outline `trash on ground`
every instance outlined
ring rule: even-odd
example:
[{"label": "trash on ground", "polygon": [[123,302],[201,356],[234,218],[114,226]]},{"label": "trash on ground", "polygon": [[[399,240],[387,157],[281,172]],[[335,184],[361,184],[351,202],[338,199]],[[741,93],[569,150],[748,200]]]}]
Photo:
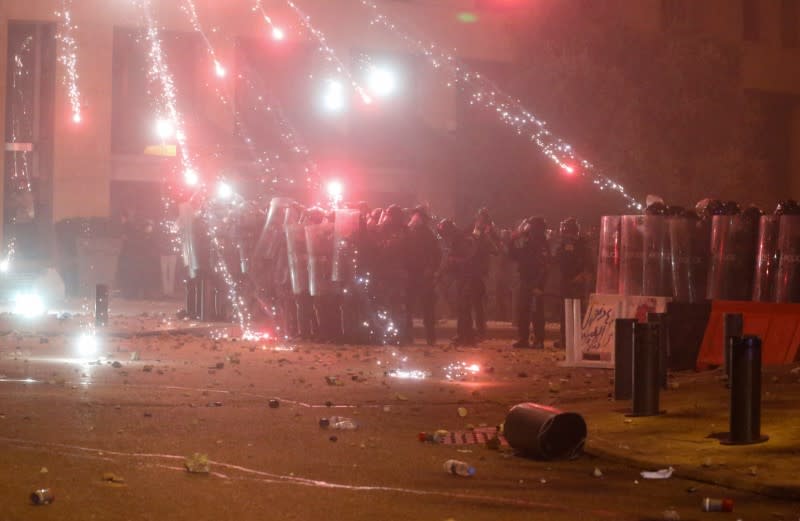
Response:
[{"label": "trash on ground", "polygon": [[135,362],[140,360],[140,356],[138,352],[136,351],[135,351],[130,354],[130,360],[131,362]]},{"label": "trash on ground", "polygon": [[446,473],[459,476],[466,477],[472,477],[475,473],[475,468],[469,465],[468,463],[458,460],[451,459],[444,462],[443,467]]},{"label": "trash on ground", "polygon": [[701,508],[703,512],[733,512],[734,505],[733,500],[728,498],[723,499],[709,498],[707,497],[702,500]]},{"label": "trash on ground", "polygon": [[103,473],[102,481],[118,484],[124,484],[126,480],[122,477],[110,472]]},{"label": "trash on ground", "polygon": [[322,428],[328,428],[330,424],[330,422],[328,418],[320,418],[319,421],[319,426]]},{"label": "trash on ground", "polygon": [[463,418],[464,417],[466,417],[468,413],[467,409],[463,407],[459,407],[457,410],[459,416]]},{"label": "trash on ground", "polygon": [[670,467],[665,469],[661,469],[657,471],[642,471],[640,474],[643,478],[648,479],[669,479],[672,475],[674,471],[674,467]]},{"label": "trash on ground", "polygon": [[417,435],[420,442],[426,442],[438,444],[443,443],[446,437],[450,436],[450,431],[440,429],[432,433],[421,432]]},{"label": "trash on ground", "polygon": [[328,385],[335,386],[342,386],[345,384],[335,376],[327,376],[326,375],[325,380]]},{"label": "trash on ground", "polygon": [[603,472],[597,467],[595,467],[593,471],[593,476],[597,478],[599,478],[603,476]]},{"label": "trash on ground", "polygon": [[662,519],[665,521],[680,521],[681,518],[679,514],[676,510],[672,509],[669,509],[662,512]]},{"label": "trash on ground", "polygon": [[206,474],[210,472],[209,466],[208,455],[199,453],[194,453],[193,455],[186,458],[185,465],[186,470],[190,473],[199,473]]},{"label": "trash on ground", "polygon": [[279,400],[277,399],[270,399],[268,403],[269,407],[275,409],[275,408],[279,408],[280,404]]},{"label": "trash on ground", "polygon": [[55,498],[50,489],[43,488],[45,489],[38,489],[31,493],[30,498],[31,502],[35,505],[48,505],[53,502]]},{"label": "trash on ground", "polygon": [[341,430],[354,430],[358,429],[358,425],[353,419],[341,416],[333,416],[328,419],[330,429]]}]

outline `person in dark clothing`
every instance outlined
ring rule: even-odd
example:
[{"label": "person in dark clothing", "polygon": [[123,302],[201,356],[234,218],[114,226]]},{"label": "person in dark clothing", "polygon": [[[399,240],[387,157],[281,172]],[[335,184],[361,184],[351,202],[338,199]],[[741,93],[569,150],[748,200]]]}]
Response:
[{"label": "person in dark clothing", "polygon": [[486,335],[486,327],[485,304],[487,296],[486,282],[490,272],[491,257],[497,254],[499,250],[498,239],[491,217],[487,208],[481,208],[478,212],[473,230],[473,236],[476,242],[476,249],[475,264],[477,271],[472,281],[473,285],[471,292],[471,313],[474,313],[474,322],[477,340],[483,340]]},{"label": "person in dark clothing", "polygon": [[391,205],[385,211],[377,232],[377,261],[376,269],[379,297],[379,302],[388,313],[389,324],[386,330],[386,336],[394,337],[391,327],[396,331],[399,343],[407,342],[410,332],[405,331],[407,276],[408,242],[408,231],[403,211],[398,205]]},{"label": "person in dark clothing", "polygon": [[436,287],[435,274],[441,262],[441,253],[437,239],[430,225],[430,219],[425,208],[420,206],[414,209],[408,227],[408,275],[406,295],[406,334],[409,340],[413,337],[413,311],[418,303],[421,308],[427,344],[433,346],[436,342],[435,319]]},{"label": "person in dark clothing", "polygon": [[457,228],[453,221],[446,219],[439,222],[438,231],[448,247],[441,268],[442,273],[452,275],[455,282],[458,295],[457,324],[457,333],[453,341],[453,345],[475,345],[476,340],[471,317],[471,305],[474,278],[478,272],[476,260],[477,245],[473,236]]},{"label": "person in dark clothing", "polygon": [[560,307],[561,328],[560,339],[560,347],[566,346],[565,299],[583,299],[587,280],[590,275],[589,270],[590,264],[589,251],[585,239],[581,236],[579,226],[575,218],[570,218],[563,221],[560,226],[560,234],[561,240],[556,252],[555,258],[560,270],[560,282],[559,286],[562,303]]},{"label": "person in dark clothing", "polygon": [[[512,240],[509,249],[509,256],[517,263],[520,277],[520,286],[518,304],[518,341],[512,346],[522,348],[530,347],[530,325],[532,320],[534,328],[534,348],[543,348],[545,328],[543,293],[547,275],[547,268],[550,258],[549,248],[546,237],[546,221],[540,217],[531,217],[522,222],[520,227],[512,236]],[[534,305],[533,313],[531,316],[531,307],[532,301]]]}]

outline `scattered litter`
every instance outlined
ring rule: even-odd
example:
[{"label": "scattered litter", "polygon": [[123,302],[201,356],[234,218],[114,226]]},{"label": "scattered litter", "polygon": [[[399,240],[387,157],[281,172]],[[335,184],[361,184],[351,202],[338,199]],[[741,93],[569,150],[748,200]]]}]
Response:
[{"label": "scattered litter", "polygon": [[698,488],[693,486],[686,489],[686,492],[690,494],[694,493],[698,491]]},{"label": "scattered litter", "polygon": [[541,478],[540,481],[541,484],[546,484],[547,482],[548,481],[544,478]]},{"label": "scattered litter", "polygon": [[344,384],[343,382],[338,379],[338,377],[334,376],[325,376],[325,380],[328,385],[335,386],[343,386]]},{"label": "scattered litter", "polygon": [[471,466],[467,463],[462,461],[452,459],[444,462],[443,468],[445,472],[449,474],[456,475],[464,477],[472,477],[475,473],[475,468]]},{"label": "scattered litter", "polygon": [[400,401],[407,401],[408,399],[407,397],[401,394],[397,393],[396,395],[395,393],[395,399],[399,400]]},{"label": "scattered litter", "polygon": [[603,472],[597,467],[595,467],[593,471],[593,476],[597,478],[599,478],[603,476]]},{"label": "scattered litter", "polygon": [[701,506],[702,512],[732,512],[734,504],[733,505],[733,500],[728,498],[724,499],[707,498],[708,497],[703,499]]},{"label": "scattered litter", "polygon": [[712,458],[708,457],[707,457],[703,459],[702,465],[703,467],[708,468],[709,468],[713,466],[713,462]]},{"label": "scattered litter", "polygon": [[681,519],[679,514],[676,510],[672,509],[669,509],[662,512],[662,519],[665,521],[680,521],[680,518]]},{"label": "scattered litter", "polygon": [[153,368],[153,366],[151,365],[145,365],[142,367],[142,371],[145,372],[152,372]]},{"label": "scattered litter", "polygon": [[643,478],[648,479],[669,479],[672,475],[674,471],[674,467],[670,467],[666,469],[661,469],[657,471],[642,471],[640,474]]},{"label": "scattered litter", "polygon": [[40,471],[40,474],[47,474],[49,472],[47,468],[46,467],[42,467]]},{"label": "scattered litter", "polygon": [[50,489],[38,489],[31,493],[30,499],[33,504],[38,506],[43,505],[48,505],[52,503],[55,499]]},{"label": "scattered litter", "polygon": [[333,442],[337,442],[338,441],[338,437],[336,435],[332,435],[329,437],[329,441]]},{"label": "scattered litter", "polygon": [[115,361],[112,363],[112,367],[115,368],[121,368],[122,366],[122,365],[119,361]]},{"label": "scattered litter", "polygon": [[420,442],[427,442],[439,444],[444,442],[446,438],[450,436],[450,431],[441,429],[431,433],[421,432],[417,435]]},{"label": "scattered litter", "polygon": [[126,480],[122,477],[110,472],[103,473],[102,479],[104,482],[108,482],[116,484],[124,484]]},{"label": "scattered litter", "polygon": [[319,426],[322,428],[328,428],[330,424],[329,419],[327,418],[320,418],[319,421]]},{"label": "scattered litter", "polygon": [[463,407],[459,407],[457,410],[459,416],[463,418],[464,417],[466,417],[468,413],[467,409]]},{"label": "scattered litter", "polygon": [[791,370],[790,369],[790,374],[795,375],[800,375],[800,366],[796,367]]},{"label": "scattered litter", "polygon": [[185,465],[186,470],[190,473],[209,474],[209,463],[207,454],[195,453],[191,456],[186,458]]},{"label": "scattered litter", "polygon": [[223,403],[218,401],[214,402],[209,402],[207,405],[207,407],[214,407],[214,408],[223,406]]},{"label": "scattered litter", "polygon": [[758,472],[758,470],[757,466],[752,466],[748,468],[748,474],[751,476],[757,476]]},{"label": "scattered litter", "polygon": [[354,430],[358,429],[358,425],[353,419],[345,417],[339,416],[333,416],[328,419],[330,428],[338,430]]},{"label": "scattered litter", "polygon": [[279,408],[280,404],[279,400],[277,399],[270,399],[268,403],[269,407],[274,409]]},{"label": "scattered litter", "polygon": [[214,368],[217,369],[223,369],[225,365],[224,362],[217,362]]},{"label": "scattered litter", "polygon": [[130,361],[132,362],[136,362],[140,360],[140,356],[138,352],[136,351],[135,351],[130,354]]}]

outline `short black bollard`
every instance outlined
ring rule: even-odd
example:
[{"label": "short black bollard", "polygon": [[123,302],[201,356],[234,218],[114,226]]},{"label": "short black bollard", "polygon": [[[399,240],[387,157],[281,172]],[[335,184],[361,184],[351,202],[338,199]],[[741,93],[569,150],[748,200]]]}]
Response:
[{"label": "short black bollard", "polygon": [[743,315],[740,313],[725,313],[723,316],[723,356],[725,372],[728,379],[726,383],[726,387],[730,387],[731,371],[730,373],[731,359],[731,343],[732,339],[743,335]]},{"label": "short black bollard", "polygon": [[632,411],[631,416],[650,416],[662,414],[659,408],[660,375],[659,370],[659,325],[654,323],[637,323],[634,326],[633,367],[633,378]]},{"label": "short black bollard", "polygon": [[191,277],[186,280],[186,310],[187,316],[191,319],[198,319],[198,286],[196,277]]},{"label": "short black bollard", "polygon": [[768,440],[768,436],[761,435],[760,428],[761,393],[761,339],[756,336],[734,337],[731,343],[730,386],[730,431],[728,437],[722,440],[722,444],[739,445],[760,443]]},{"label": "short black bollard", "polygon": [[614,400],[631,400],[632,392],[633,359],[634,325],[637,319],[616,319],[615,322],[614,385]]},{"label": "short black bollard", "polygon": [[95,323],[96,327],[104,327],[108,325],[109,297],[109,287],[105,284],[97,284],[96,287],[95,314]]},{"label": "short black bollard", "polygon": [[668,371],[670,346],[669,339],[669,317],[667,313],[658,313],[652,312],[647,315],[648,322],[659,324],[659,379],[662,389],[668,389]]}]

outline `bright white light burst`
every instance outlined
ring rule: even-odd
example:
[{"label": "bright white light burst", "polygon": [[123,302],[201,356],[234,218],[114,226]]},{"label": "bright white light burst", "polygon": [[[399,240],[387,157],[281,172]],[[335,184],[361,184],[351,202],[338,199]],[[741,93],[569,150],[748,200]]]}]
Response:
[{"label": "bright white light burst", "polygon": [[79,75],[77,69],[77,44],[74,33],[77,28],[72,21],[70,8],[71,6],[71,0],[62,0],[62,6],[61,11],[56,13],[62,21],[59,27],[57,38],[60,43],[58,61],[65,67],[65,73],[63,81],[67,88],[67,92],[72,114],[72,121],[77,124],[82,121],[81,110],[80,92],[78,85]]}]

